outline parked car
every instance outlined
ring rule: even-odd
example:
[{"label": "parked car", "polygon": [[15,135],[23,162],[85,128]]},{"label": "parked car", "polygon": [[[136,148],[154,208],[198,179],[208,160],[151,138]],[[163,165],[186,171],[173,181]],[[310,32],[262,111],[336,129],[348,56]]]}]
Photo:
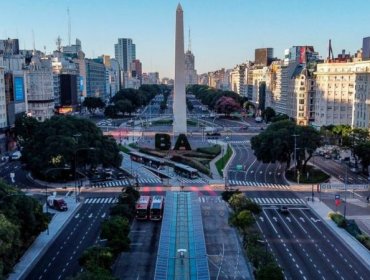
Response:
[{"label": "parked car", "polygon": [[21,158],[21,152],[19,151],[14,152],[11,156],[12,161],[13,160],[17,160]]}]

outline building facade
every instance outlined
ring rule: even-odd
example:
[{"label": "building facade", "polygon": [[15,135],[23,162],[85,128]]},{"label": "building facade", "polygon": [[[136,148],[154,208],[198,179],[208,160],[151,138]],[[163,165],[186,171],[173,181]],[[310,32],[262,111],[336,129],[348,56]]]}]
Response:
[{"label": "building facade", "polygon": [[370,61],[359,61],[355,62],[326,62],[317,65],[316,78],[317,88],[316,86],[315,109],[315,118],[314,125],[318,127],[325,125],[337,125],[341,124],[359,128],[365,128],[370,129],[369,121],[370,105],[370,88],[368,84],[370,80]]},{"label": "building facade", "polygon": [[185,54],[185,85],[189,85],[196,84],[198,83],[198,79],[197,72],[195,69],[195,58],[191,51],[189,49]]},{"label": "building facade", "polygon": [[273,59],[273,48],[257,48],[259,49],[255,49],[255,65],[264,66],[269,66],[271,63]]},{"label": "building facade", "polygon": [[49,118],[54,115],[54,84],[52,70],[51,61],[47,59],[43,59],[36,55],[32,59],[28,67],[26,74],[26,88],[28,108],[28,114],[35,118],[39,121],[43,121]]},{"label": "building facade", "polygon": [[117,59],[120,65],[122,71],[127,72],[131,71],[130,70],[131,64],[136,58],[136,47],[133,43],[132,39],[126,38],[118,38],[118,43],[114,45],[115,49],[115,59]]}]

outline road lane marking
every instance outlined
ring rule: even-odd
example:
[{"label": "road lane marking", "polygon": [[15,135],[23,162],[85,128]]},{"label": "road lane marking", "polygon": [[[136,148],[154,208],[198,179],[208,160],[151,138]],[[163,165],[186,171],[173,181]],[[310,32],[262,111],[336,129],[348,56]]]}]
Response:
[{"label": "road lane marking", "polygon": [[263,212],[265,215],[267,219],[272,227],[276,234],[278,234],[278,232],[273,224],[269,218],[266,212],[263,210]]}]

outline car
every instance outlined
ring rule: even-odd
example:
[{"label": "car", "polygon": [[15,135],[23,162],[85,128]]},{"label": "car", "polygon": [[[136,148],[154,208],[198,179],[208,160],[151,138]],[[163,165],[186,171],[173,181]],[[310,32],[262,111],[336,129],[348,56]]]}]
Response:
[{"label": "car", "polygon": [[21,158],[21,152],[19,151],[14,152],[11,156],[12,161],[13,160],[17,160]]},{"label": "car", "polygon": [[244,130],[248,130],[249,126],[247,125],[241,127],[238,129],[243,131]]},{"label": "car", "polygon": [[283,214],[288,214],[289,212],[288,207],[284,205],[282,205],[281,207],[280,205],[279,212]]},{"label": "car", "polygon": [[325,154],[324,158],[327,159],[331,159],[331,155],[327,153],[328,154]]}]

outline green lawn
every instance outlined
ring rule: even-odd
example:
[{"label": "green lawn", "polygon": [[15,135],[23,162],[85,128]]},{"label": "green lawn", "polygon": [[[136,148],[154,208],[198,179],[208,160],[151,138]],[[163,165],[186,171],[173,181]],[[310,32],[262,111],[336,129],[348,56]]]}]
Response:
[{"label": "green lawn", "polygon": [[[321,183],[327,181],[330,177],[329,175],[322,171],[318,169],[315,169],[311,166],[307,166],[307,168],[306,173],[302,174],[300,174],[299,179],[299,183],[306,184],[310,184]],[[297,173],[292,169],[287,171],[286,172],[286,179],[293,182],[298,182],[297,177]]]},{"label": "green lawn", "polygon": [[233,153],[231,148],[230,145],[228,145],[226,153],[224,153],[224,156],[219,159],[215,164],[219,174],[221,175],[219,176],[223,176],[223,172],[222,171],[227,163],[231,157]]}]

